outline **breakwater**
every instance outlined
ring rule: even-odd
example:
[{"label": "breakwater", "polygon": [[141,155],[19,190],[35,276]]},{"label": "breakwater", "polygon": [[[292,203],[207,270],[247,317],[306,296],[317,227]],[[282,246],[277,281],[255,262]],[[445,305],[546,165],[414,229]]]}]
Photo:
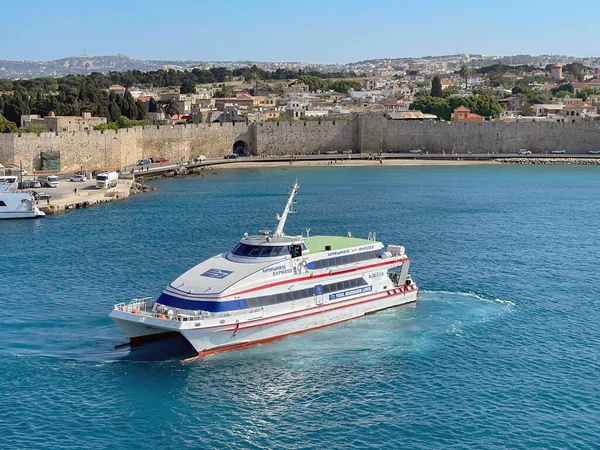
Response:
[{"label": "breakwater", "polygon": [[416,122],[388,119],[384,114],[364,114],[354,116],[352,120],[332,121],[284,122],[241,124],[192,124],[169,126],[148,126],[117,130],[30,134],[0,134],[0,164],[21,164],[28,170],[41,169],[40,152],[61,151],[61,171],[73,171],[82,168],[122,168],[144,157],[165,157],[172,161],[189,160],[200,154],[210,157],[221,157],[236,150],[246,155],[287,155],[352,149],[367,153],[386,152],[392,150],[404,151],[417,147],[430,154],[447,153],[497,154],[514,153],[521,147],[537,153],[544,153],[562,147],[572,154],[584,153],[599,146],[600,138],[600,123],[571,124],[567,123],[504,123],[488,122],[480,124],[445,122]]},{"label": "breakwater", "polygon": [[498,162],[504,164],[540,165],[591,165],[596,166],[600,165],[600,159],[594,158],[579,158],[575,157],[549,158],[530,157],[526,158],[499,158],[495,160]]}]

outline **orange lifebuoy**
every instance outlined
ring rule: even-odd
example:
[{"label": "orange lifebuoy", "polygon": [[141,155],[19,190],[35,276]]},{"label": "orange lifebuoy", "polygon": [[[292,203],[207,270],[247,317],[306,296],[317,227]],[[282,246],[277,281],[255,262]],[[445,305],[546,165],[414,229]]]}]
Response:
[{"label": "orange lifebuoy", "polygon": [[138,309],[133,309],[132,312],[134,314],[139,314],[137,315],[141,314],[141,311]]},{"label": "orange lifebuoy", "polygon": [[160,319],[166,319],[166,316],[163,314],[159,314],[157,317]]}]

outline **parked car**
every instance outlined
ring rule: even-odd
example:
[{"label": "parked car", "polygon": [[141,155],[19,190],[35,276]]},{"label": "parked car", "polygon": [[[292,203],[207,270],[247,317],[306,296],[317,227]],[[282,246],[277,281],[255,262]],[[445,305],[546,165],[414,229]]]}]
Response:
[{"label": "parked car", "polygon": [[409,150],[409,153],[414,154],[422,154],[422,152],[420,148],[417,148]]},{"label": "parked car", "polygon": [[137,162],[137,166],[143,166],[149,164],[149,163],[148,159],[142,159]]},{"label": "parked car", "polygon": [[524,149],[519,149],[518,154],[521,155],[531,155],[532,153],[531,151]]},{"label": "parked car", "polygon": [[387,152],[392,153],[400,153],[403,151],[400,149],[391,149]]},{"label": "parked car", "polygon": [[326,154],[335,154],[339,153],[335,150],[329,150],[324,153]]},{"label": "parked car", "polygon": [[198,162],[202,162],[206,160],[206,156],[204,155],[199,155],[194,161],[198,163]]},{"label": "parked car", "polygon": [[567,152],[563,149],[555,149],[557,150],[552,150],[551,153],[554,154],[564,154]]},{"label": "parked car", "polygon": [[156,158],[154,161],[158,163],[165,163],[169,161],[168,159],[164,157],[159,157],[161,158]]},{"label": "parked car", "polygon": [[52,197],[48,194],[49,193],[32,191],[34,199],[39,200],[47,200],[49,203],[49,201],[51,198]]},{"label": "parked car", "polygon": [[231,154],[225,156],[224,159],[236,159],[240,156],[239,155],[235,153],[231,153]]},{"label": "parked car", "polygon": [[74,174],[70,179],[71,182],[83,182],[87,181],[87,178],[85,174]]},{"label": "parked car", "polygon": [[600,149],[596,149],[588,151],[589,154],[600,154]]},{"label": "parked car", "polygon": [[23,180],[21,184],[21,188],[24,189],[39,188],[41,187],[41,183],[39,181],[31,180]]}]

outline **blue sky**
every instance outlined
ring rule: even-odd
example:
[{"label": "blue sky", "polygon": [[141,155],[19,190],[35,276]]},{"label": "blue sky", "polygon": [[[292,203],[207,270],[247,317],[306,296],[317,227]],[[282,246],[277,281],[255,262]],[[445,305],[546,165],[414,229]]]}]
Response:
[{"label": "blue sky", "polygon": [[207,1],[189,0],[181,2],[128,0],[95,2],[84,0],[29,0],[26,9],[20,2],[10,1],[2,6],[4,44],[0,48],[0,59],[23,60],[48,60],[82,54],[85,48],[88,55],[107,55],[120,53],[143,59],[244,60],[267,61],[299,61],[321,63],[342,63],[375,58],[450,54],[455,53],[480,53],[502,55],[556,53],[577,56],[600,55],[600,41],[598,37],[600,4],[589,0],[572,3],[563,1],[513,0],[422,0],[369,1],[339,0],[302,0],[297,2],[266,0],[233,0]]}]

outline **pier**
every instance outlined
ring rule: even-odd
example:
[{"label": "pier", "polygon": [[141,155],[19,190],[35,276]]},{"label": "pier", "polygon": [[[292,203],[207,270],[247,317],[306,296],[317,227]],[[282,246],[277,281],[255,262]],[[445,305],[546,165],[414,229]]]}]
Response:
[{"label": "pier", "polygon": [[95,189],[96,180],[92,179],[85,182],[70,182],[67,180],[61,180],[58,188],[43,188],[31,189],[39,194],[44,193],[50,196],[49,200],[40,199],[37,205],[40,210],[49,215],[61,213],[72,210],[84,208],[104,203],[126,199],[129,197],[132,184],[132,180],[119,180],[118,184],[115,188],[105,189]]}]

